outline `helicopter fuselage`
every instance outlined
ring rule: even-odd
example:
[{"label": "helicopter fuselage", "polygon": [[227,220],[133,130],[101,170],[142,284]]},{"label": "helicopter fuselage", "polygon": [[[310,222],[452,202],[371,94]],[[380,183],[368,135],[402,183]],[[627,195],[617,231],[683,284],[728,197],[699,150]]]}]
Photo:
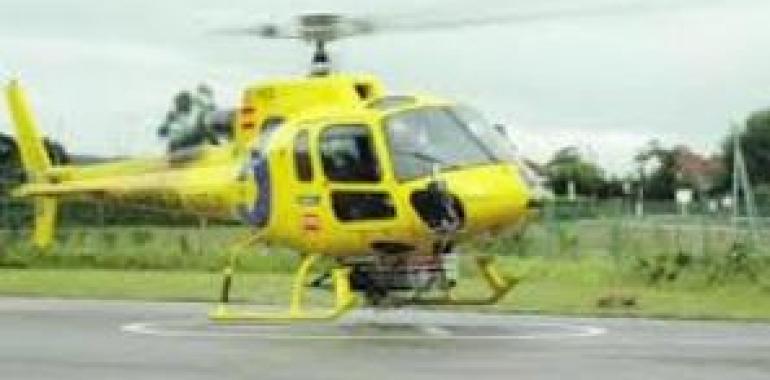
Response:
[{"label": "helicopter fuselage", "polygon": [[77,196],[181,210],[213,218],[241,220],[255,228],[266,241],[304,251],[339,256],[391,253],[423,254],[435,251],[438,240],[450,234],[453,241],[469,236],[523,226],[529,212],[530,190],[504,137],[469,110],[430,96],[386,96],[379,82],[371,76],[333,75],[263,83],[247,88],[232,124],[232,141],[222,145],[204,145],[156,159],[131,160],[83,167],[67,166],[49,168],[15,192],[20,196],[57,197]]}]

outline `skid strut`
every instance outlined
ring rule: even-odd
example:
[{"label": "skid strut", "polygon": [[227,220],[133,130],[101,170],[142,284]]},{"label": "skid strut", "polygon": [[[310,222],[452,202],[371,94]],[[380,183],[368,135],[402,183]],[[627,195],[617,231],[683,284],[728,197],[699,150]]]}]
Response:
[{"label": "skid strut", "polygon": [[304,310],[303,305],[304,294],[311,270],[319,255],[311,254],[303,257],[301,264],[296,273],[292,284],[289,309],[284,312],[270,312],[252,311],[234,307],[229,304],[229,293],[231,288],[233,271],[231,267],[226,268],[223,274],[223,283],[220,301],[214,311],[210,313],[209,317],[213,322],[246,324],[251,323],[285,323],[301,321],[315,321],[334,320],[355,307],[357,300],[350,287],[349,276],[350,269],[346,267],[334,268],[331,272],[335,294],[335,306],[326,310]]}]

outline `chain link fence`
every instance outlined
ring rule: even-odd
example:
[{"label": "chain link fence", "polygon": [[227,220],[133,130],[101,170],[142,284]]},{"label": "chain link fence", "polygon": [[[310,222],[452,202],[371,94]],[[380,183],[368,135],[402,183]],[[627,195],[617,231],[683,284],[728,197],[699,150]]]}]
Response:
[{"label": "chain link fence", "polygon": [[533,223],[524,235],[519,238],[512,253],[520,255],[571,256],[601,255],[606,256],[617,256],[685,253],[700,256],[729,253],[736,249],[750,249],[753,254],[770,255],[770,218],[760,216],[750,220],[745,217],[733,218],[731,212],[724,211],[710,212],[705,208],[699,209],[691,208],[685,215],[674,202],[649,202],[644,204],[644,216],[638,216],[635,212],[636,206],[618,199],[602,201],[560,202],[547,205],[541,213],[537,222]]},{"label": "chain link fence", "polygon": [[277,248],[254,247],[247,248],[235,248],[250,232],[248,227],[232,223],[221,222],[187,214],[86,201],[69,201],[60,205],[54,244],[50,250],[40,251],[31,244],[30,234],[34,221],[34,209],[31,202],[0,196],[0,267],[24,268],[29,267],[79,267],[113,269],[143,269],[220,271],[236,250],[241,249],[244,254],[239,254],[241,268],[254,272],[291,271],[295,262],[294,255],[270,254],[281,250]]}]

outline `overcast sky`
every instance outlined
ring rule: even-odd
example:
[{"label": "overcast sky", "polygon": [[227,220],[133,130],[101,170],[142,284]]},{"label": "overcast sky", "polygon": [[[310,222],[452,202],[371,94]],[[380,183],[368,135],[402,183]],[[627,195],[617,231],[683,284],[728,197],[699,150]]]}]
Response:
[{"label": "overcast sky", "polygon": [[[430,92],[475,106],[495,121],[507,124],[522,153],[544,161],[558,146],[577,145],[612,172],[621,173],[629,168],[631,155],[648,140],[655,137],[666,143],[686,143],[703,152],[715,151],[731,120],[742,120],[750,111],[770,105],[770,0],[648,0],[644,3],[664,4],[660,10],[633,10],[576,17],[561,17],[521,23],[413,33],[383,34],[339,42],[332,47],[341,68],[380,74],[391,90]],[[447,1],[351,1],[276,1],[144,0],[122,1],[76,0],[0,0],[0,78],[22,77],[45,131],[75,152],[108,155],[158,153],[164,148],[154,135],[175,91],[205,81],[213,85],[221,103],[233,103],[245,84],[275,75],[303,75],[310,52],[302,43],[225,37],[207,33],[211,28],[244,25],[310,11],[382,14],[403,13],[429,16],[512,13],[548,9],[586,9],[627,0]],[[9,132],[6,115],[0,117],[0,131]]]}]

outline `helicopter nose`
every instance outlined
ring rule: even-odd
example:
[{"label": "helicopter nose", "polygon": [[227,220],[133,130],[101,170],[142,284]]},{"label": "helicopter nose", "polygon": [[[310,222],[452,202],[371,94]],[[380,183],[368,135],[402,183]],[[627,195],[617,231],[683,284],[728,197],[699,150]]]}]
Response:
[{"label": "helicopter nose", "polygon": [[474,169],[451,174],[447,178],[448,188],[457,198],[464,213],[465,225],[464,229],[471,232],[476,231],[502,228],[521,222],[528,213],[533,200],[528,189],[514,168],[508,166],[501,165]]}]

